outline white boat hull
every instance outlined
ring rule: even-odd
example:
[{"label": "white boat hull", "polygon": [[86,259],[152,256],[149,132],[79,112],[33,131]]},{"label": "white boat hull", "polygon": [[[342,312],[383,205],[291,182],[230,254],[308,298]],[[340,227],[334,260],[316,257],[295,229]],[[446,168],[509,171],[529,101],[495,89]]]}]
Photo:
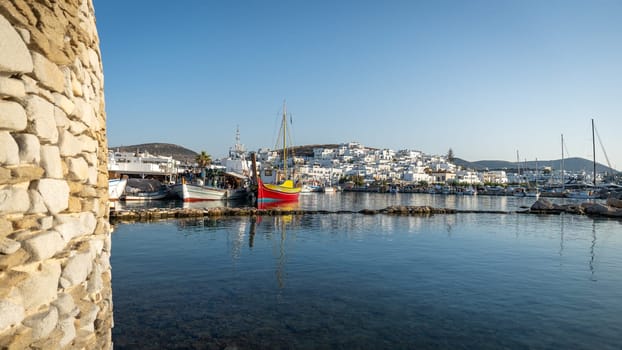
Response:
[{"label": "white boat hull", "polygon": [[157,192],[148,192],[133,194],[127,194],[121,198],[122,200],[129,201],[145,201],[160,200],[164,199],[168,196],[168,192],[159,191]]},{"label": "white boat hull", "polygon": [[172,191],[178,195],[184,202],[211,201],[222,200],[226,198],[227,190],[208,186],[201,186],[189,184],[177,184],[172,187]]},{"label": "white boat hull", "polygon": [[108,187],[109,195],[109,200],[111,201],[115,201],[119,200],[123,193],[127,184],[127,178],[123,179],[110,179],[109,182],[109,189]]}]

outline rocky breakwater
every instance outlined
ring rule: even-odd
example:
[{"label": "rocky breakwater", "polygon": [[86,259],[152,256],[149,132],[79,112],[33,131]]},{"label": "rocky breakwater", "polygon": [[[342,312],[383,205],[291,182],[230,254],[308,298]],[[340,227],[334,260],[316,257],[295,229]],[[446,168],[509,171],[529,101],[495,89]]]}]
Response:
[{"label": "rocky breakwater", "polygon": [[474,213],[483,213],[508,214],[511,212],[499,211],[487,211],[459,210],[444,208],[437,208],[426,206],[392,206],[381,209],[363,209],[358,211],[342,210],[333,211],[323,210],[310,210],[277,208],[271,209],[258,209],[253,207],[239,208],[231,208],[223,207],[199,209],[186,209],[178,208],[172,209],[158,208],[110,211],[110,220],[112,224],[120,223],[145,222],[167,219],[177,219],[203,217],[211,217],[268,216],[297,215],[351,214],[376,215],[409,215],[413,216],[441,214]]},{"label": "rocky breakwater", "polygon": [[112,309],[110,259],[111,245],[107,198],[107,152],[103,88],[103,75],[93,5],[90,0],[39,1],[1,0],[0,5],[0,349],[14,349],[111,348]]},{"label": "rocky breakwater", "polygon": [[529,213],[544,214],[555,214],[566,213],[578,215],[585,215],[616,218],[622,218],[622,199],[612,195],[604,204],[588,202],[577,204],[567,204],[561,205],[553,203],[545,199],[540,198],[533,204],[529,210]]}]

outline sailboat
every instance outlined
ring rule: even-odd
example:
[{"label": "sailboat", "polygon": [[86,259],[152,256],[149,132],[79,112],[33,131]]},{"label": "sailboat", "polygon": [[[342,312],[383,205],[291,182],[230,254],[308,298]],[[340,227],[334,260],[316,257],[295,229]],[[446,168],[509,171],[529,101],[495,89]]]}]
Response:
[{"label": "sailboat", "polygon": [[591,189],[596,187],[596,179],[597,175],[596,170],[596,159],[595,136],[595,132],[594,119],[591,119],[592,144],[593,164],[593,170],[592,183],[591,188],[584,189],[580,190],[578,189],[569,191],[565,193],[565,197],[569,198],[578,199],[596,199],[600,197],[599,193]]},{"label": "sailboat", "polygon": [[541,193],[540,192],[538,186],[538,179],[539,175],[537,158],[535,163],[536,165],[535,184],[535,190],[527,189],[529,190],[525,191],[525,197],[530,197],[538,199],[539,198]]},{"label": "sailboat", "polygon": [[282,174],[283,182],[274,184],[264,183],[260,176],[256,176],[257,186],[257,199],[258,203],[273,202],[291,202],[298,201],[300,193],[302,188],[295,185],[295,184],[291,177],[291,174],[288,174],[287,164],[288,160],[287,145],[287,130],[286,105],[284,101],[281,127],[283,134],[283,150],[282,154],[283,164],[283,170]]}]

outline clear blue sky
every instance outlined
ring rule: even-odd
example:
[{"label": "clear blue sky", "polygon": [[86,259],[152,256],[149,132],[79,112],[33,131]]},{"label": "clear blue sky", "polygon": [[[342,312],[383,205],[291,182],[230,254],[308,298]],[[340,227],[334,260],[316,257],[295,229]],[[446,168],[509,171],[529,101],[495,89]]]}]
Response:
[{"label": "clear blue sky", "polygon": [[[561,155],[560,136],[563,132],[569,156],[592,158],[590,119],[595,118],[596,126],[613,167],[622,168],[622,1],[530,1],[526,0],[450,1],[148,1],[94,0],[104,66],[109,145],[115,146],[154,142],[176,143],[196,151],[205,150],[214,157],[224,156],[233,144],[237,124],[240,128],[242,142],[249,149],[275,146],[279,115],[284,98],[293,117],[293,142],[298,145],[357,141],[371,147],[420,150],[431,154],[445,154],[451,147],[456,156],[472,161],[487,159],[515,160],[518,149],[521,160],[558,159]],[[605,163],[604,155],[597,143],[597,161]]]}]

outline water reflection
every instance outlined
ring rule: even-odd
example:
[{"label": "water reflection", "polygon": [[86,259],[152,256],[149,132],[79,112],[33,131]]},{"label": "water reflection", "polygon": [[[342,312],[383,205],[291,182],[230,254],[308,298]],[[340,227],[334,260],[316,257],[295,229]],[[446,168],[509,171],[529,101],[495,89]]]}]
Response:
[{"label": "water reflection", "polygon": [[[418,193],[400,193],[396,194],[355,192],[341,192],[337,193],[310,193],[300,197],[299,202],[281,203],[260,203],[258,207],[266,209],[274,209],[278,208],[287,209],[341,211],[358,211],[364,209],[380,209],[395,205],[412,206],[426,206],[466,210],[499,211],[514,211],[531,206],[534,202],[534,198],[506,196],[464,196]],[[189,203],[176,200],[156,201],[139,203],[125,202],[115,202],[111,204],[117,210],[161,207],[166,208],[189,208],[198,209],[218,207],[244,207],[252,205],[244,201],[210,201]],[[577,200],[560,198],[548,198],[551,202],[559,204],[577,203]]]},{"label": "water reflection", "polygon": [[617,222],[572,216],[496,215],[469,214],[424,216],[403,216],[348,214],[191,219],[152,224],[120,225],[114,236],[115,253],[112,257],[115,312],[114,348],[135,348],[145,344],[159,344],[160,348],[489,348],[613,348],[621,342],[622,308],[618,292],[622,286],[622,240]]}]

